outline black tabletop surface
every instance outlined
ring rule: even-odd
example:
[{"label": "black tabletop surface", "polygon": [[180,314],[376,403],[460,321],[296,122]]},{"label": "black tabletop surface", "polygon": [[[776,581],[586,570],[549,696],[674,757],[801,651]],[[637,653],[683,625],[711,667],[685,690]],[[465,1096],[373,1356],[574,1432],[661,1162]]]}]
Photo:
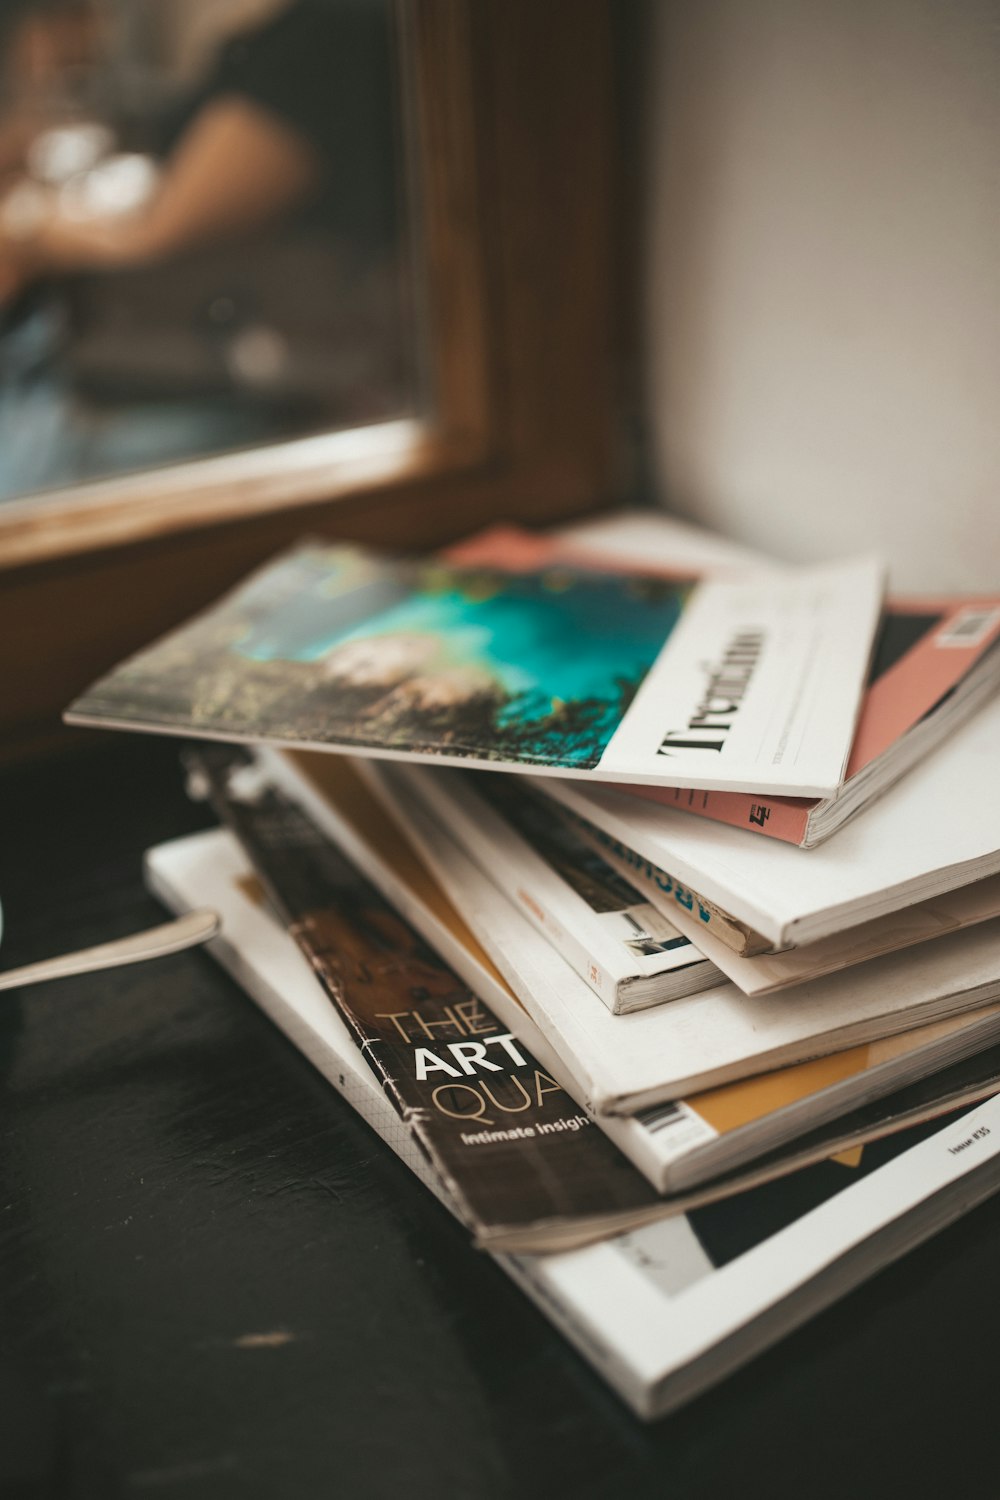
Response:
[{"label": "black tabletop surface", "polygon": [[[650,1427],[636,1421],[536,1310],[203,952],[189,954],[0,996],[1,1177],[0,1186],[0,1497],[370,1497],[733,1497],[1000,1494],[998,1404],[991,1356],[1000,1346],[1000,1199],[993,1199],[680,1413]],[[0,896],[4,909],[3,968],[122,934],[163,919],[140,879],[144,847],[205,825],[207,812],[186,802],[171,742],[112,736],[96,750],[5,775],[0,806]]]}]

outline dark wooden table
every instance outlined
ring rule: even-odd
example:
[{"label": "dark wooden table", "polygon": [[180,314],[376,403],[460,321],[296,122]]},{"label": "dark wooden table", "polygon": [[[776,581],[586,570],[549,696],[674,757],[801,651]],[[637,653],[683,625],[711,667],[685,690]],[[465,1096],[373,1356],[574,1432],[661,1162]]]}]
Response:
[{"label": "dark wooden table", "polygon": [[[0,1184],[0,1497],[33,1497],[391,1497],[826,1497],[1000,1495],[998,1411],[993,1355],[1000,1345],[1000,1199],[991,1201],[678,1415],[649,1428],[636,1421],[535,1310],[204,953],[194,953],[0,997],[2,1180]],[[163,916],[141,885],[140,858],[146,845],[203,826],[207,815],[184,798],[172,743],[110,736],[97,750],[4,777],[0,853],[4,968],[137,929]]]}]

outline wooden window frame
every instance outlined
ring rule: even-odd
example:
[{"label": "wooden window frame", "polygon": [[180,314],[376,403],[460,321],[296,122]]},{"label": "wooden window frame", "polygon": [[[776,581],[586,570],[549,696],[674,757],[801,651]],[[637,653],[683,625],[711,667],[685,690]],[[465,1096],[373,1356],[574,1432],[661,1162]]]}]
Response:
[{"label": "wooden window frame", "polygon": [[613,76],[610,0],[402,0],[403,29],[412,85],[435,420],[426,424],[409,421],[283,443],[0,506],[0,759],[36,748],[81,743],[81,733],[58,726],[65,702],[108,666],[204,604],[269,554],[302,534],[325,534],[405,548],[434,546],[496,519],[548,524],[611,499],[614,353]]}]

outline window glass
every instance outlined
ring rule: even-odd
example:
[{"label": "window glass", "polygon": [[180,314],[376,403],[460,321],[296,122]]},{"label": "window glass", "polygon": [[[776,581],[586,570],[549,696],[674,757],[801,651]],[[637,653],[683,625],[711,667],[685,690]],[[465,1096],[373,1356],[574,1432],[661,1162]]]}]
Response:
[{"label": "window glass", "polygon": [[0,15],[0,499],[189,459],[413,414],[418,404],[413,265],[397,38],[391,0],[6,0]]}]

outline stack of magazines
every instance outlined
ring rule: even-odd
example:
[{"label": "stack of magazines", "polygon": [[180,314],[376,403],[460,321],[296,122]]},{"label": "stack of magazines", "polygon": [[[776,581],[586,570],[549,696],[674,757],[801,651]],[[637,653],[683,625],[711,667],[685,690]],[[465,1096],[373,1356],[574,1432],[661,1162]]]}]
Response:
[{"label": "stack of magazines", "polygon": [[221,828],[149,851],[150,885],[173,910],[213,906],[223,919],[214,955],[642,1417],[659,1416],[687,1401],[849,1288],[1000,1187],[1000,597],[885,597],[883,569],[871,558],[794,569],[750,555],[660,517],[627,516],[546,536],[498,527],[433,558],[396,558],[345,545],[310,542],[273,561],[207,612],[114,670],[72,706],[70,721],[183,735],[191,790],[215,804]]}]

